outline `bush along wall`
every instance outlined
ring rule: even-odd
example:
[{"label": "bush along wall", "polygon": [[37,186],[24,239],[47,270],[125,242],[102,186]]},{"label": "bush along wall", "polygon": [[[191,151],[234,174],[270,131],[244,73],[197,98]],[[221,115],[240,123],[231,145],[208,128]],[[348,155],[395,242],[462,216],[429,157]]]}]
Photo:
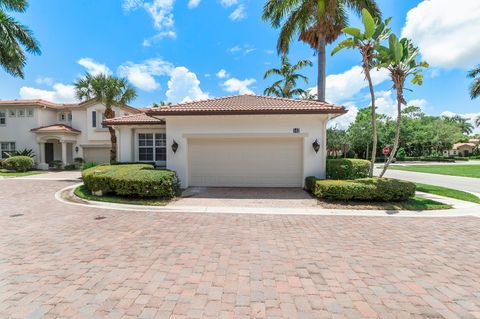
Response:
[{"label": "bush along wall", "polygon": [[351,180],[360,178],[364,178],[368,177],[370,165],[370,161],[358,159],[327,159],[326,171],[327,179],[340,180]]},{"label": "bush along wall", "polygon": [[82,171],[82,177],[86,188],[94,194],[112,194],[122,196],[137,198],[157,198],[170,199],[180,195],[180,183],[175,172],[168,170],[156,170],[152,165],[144,164],[131,164],[129,165],[101,165],[86,169]]},{"label": "bush along wall", "polygon": [[34,162],[32,158],[28,156],[13,156],[4,160],[2,164],[3,167],[8,170],[12,170],[18,172],[25,172],[33,169],[34,165]]},{"label": "bush along wall", "polygon": [[353,180],[319,180],[314,177],[307,177],[305,183],[305,188],[317,198],[331,200],[339,200],[372,201],[377,202],[404,201],[415,196],[416,187],[414,183],[395,179],[379,178],[365,178]]}]

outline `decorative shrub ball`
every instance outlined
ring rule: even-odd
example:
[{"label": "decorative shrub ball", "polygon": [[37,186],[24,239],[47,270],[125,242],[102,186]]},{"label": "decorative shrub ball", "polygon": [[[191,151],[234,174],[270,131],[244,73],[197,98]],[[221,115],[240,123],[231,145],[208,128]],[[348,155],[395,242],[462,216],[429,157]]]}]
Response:
[{"label": "decorative shrub ball", "polygon": [[28,156],[12,156],[3,161],[3,162],[2,166],[6,169],[8,170],[12,170],[18,172],[26,172],[33,169],[34,165],[34,162],[32,158]]}]

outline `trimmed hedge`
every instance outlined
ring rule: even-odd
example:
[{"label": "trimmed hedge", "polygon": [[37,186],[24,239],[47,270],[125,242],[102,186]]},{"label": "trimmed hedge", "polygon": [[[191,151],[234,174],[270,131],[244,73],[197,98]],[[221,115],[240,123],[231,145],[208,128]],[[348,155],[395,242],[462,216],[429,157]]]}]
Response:
[{"label": "trimmed hedge", "polygon": [[5,169],[14,171],[19,172],[25,172],[33,169],[34,165],[34,162],[32,158],[28,156],[13,156],[8,158],[3,161],[2,165]]},{"label": "trimmed hedge", "polygon": [[159,198],[169,199],[180,195],[180,184],[175,172],[168,170],[156,170],[152,165],[144,164],[135,164],[131,165],[101,165],[83,170],[82,175],[85,187],[92,192],[102,191],[103,194],[112,194],[122,196],[145,198],[150,198],[154,197]]},{"label": "trimmed hedge", "polygon": [[414,183],[396,179],[378,178],[367,178],[352,180],[318,180],[314,177],[307,177],[305,184],[306,189],[315,196],[322,199],[337,200],[378,201],[376,202],[404,201],[415,196],[416,187]]},{"label": "trimmed hedge", "polygon": [[347,159],[331,159],[327,160],[326,170],[327,178],[335,180],[351,180],[355,179],[368,177],[370,166],[370,161],[358,159]]}]

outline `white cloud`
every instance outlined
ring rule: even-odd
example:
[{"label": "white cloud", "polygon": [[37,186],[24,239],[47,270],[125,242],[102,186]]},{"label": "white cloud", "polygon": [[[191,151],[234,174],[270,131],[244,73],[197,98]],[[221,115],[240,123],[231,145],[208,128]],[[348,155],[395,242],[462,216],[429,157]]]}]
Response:
[{"label": "white cloud", "polygon": [[68,85],[61,83],[57,83],[52,86],[53,90],[47,90],[39,89],[31,87],[24,86],[20,88],[19,94],[22,99],[42,99],[55,102],[66,103],[70,103],[78,101],[75,96],[75,89],[73,85]]},{"label": "white cloud", "polygon": [[232,54],[235,54],[239,52],[243,53],[243,55],[246,55],[257,50],[253,45],[247,44],[245,44],[242,46],[237,45],[233,47],[228,49],[227,51]]},{"label": "white cloud", "polygon": [[478,62],[478,53],[480,49],[480,1],[476,0],[464,0],[453,2],[450,0],[424,0],[408,12],[405,26],[402,31],[402,36],[411,38],[420,48],[423,58],[433,66],[442,67],[467,67]]},{"label": "white cloud", "polygon": [[230,7],[237,4],[238,2],[238,0],[220,0],[221,5],[225,7]]},{"label": "white cloud", "polygon": [[169,102],[176,103],[185,102],[206,99],[209,97],[208,93],[202,91],[200,87],[200,82],[197,77],[196,74],[190,71],[185,67],[176,67],[171,73],[171,77],[168,83],[168,89],[166,93],[167,98]]},{"label": "white cloud", "polygon": [[201,0],[189,0],[188,5],[189,8],[194,8],[198,6],[200,4]]},{"label": "white cloud", "polygon": [[[149,13],[153,20],[155,29],[157,30],[157,34],[150,39],[145,39],[142,44],[144,46],[150,46],[152,41],[159,40],[167,37],[175,39],[176,35],[174,24],[173,5],[174,7],[175,0],[154,0],[150,1],[140,0],[123,0],[123,6],[124,10],[129,11],[142,7]],[[190,0],[189,7],[194,8],[190,5],[198,5],[200,1],[198,0]]]},{"label": "white cloud", "polygon": [[36,83],[41,85],[43,84],[51,86],[54,82],[53,78],[49,77],[37,77],[35,81]]},{"label": "white cloud", "polygon": [[233,21],[239,21],[244,19],[248,16],[246,14],[244,5],[239,5],[229,16],[229,18]]},{"label": "white cloud", "polygon": [[[326,77],[326,100],[333,103],[338,103],[349,99],[368,86],[367,82],[360,66],[354,66],[350,69],[341,74],[331,74]],[[388,70],[384,69],[378,70],[375,69],[371,71],[372,82],[375,86],[389,79],[389,75]],[[318,93],[317,92],[316,86],[310,90],[314,94]]]},{"label": "white cloud", "polygon": [[86,68],[89,73],[95,76],[95,75],[104,74],[108,75],[112,74],[111,70],[104,64],[99,63],[92,59],[93,58],[81,58],[77,63]]},{"label": "white cloud", "polygon": [[[397,104],[396,97],[393,90],[383,91],[376,92],[376,98],[375,100],[378,113],[384,114],[392,118],[397,116]],[[407,100],[407,106],[416,106],[422,109],[426,107],[428,103],[425,99],[414,99],[410,100]],[[406,107],[405,105],[402,105],[402,109]]]},{"label": "white cloud", "polygon": [[254,92],[248,87],[251,85],[256,82],[256,80],[252,78],[243,80],[240,80],[236,78],[232,78],[227,80],[221,85],[224,87],[225,91],[232,93],[245,94],[254,94]]},{"label": "white cloud", "polygon": [[345,114],[340,116],[333,119],[333,120],[329,121],[328,125],[331,129],[335,127],[339,129],[346,130],[350,125],[350,124],[354,122],[356,117],[359,110],[357,106],[352,102],[347,102],[343,104],[346,108],[349,111]]},{"label": "white cloud", "polygon": [[170,75],[174,68],[174,67],[171,63],[158,58],[159,59],[150,59],[138,64],[129,61],[121,65],[118,69],[118,73],[120,76],[125,77],[135,86],[140,89],[146,91],[152,91],[159,88],[160,84],[156,80],[154,76]]},{"label": "white cloud", "polygon": [[230,75],[226,70],[222,69],[220,70],[216,73],[216,76],[221,79],[227,78],[231,76]]},{"label": "white cloud", "polygon": [[480,112],[476,113],[456,113],[449,111],[445,111],[440,114],[441,116],[452,117],[458,115],[464,118],[468,119],[468,122],[473,125],[474,129],[473,134],[477,134],[480,133],[480,127],[477,127],[475,123],[476,118],[480,116]]}]

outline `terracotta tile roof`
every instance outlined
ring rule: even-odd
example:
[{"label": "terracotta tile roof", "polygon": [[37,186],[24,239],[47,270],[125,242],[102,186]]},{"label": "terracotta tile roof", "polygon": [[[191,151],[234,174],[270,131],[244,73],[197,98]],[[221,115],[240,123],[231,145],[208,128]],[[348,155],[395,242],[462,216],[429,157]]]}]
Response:
[{"label": "terracotta tile roof", "polygon": [[463,146],[467,146],[472,148],[476,147],[476,144],[474,143],[467,142],[463,143],[455,143],[452,148],[453,150],[457,150],[459,148]]},{"label": "terracotta tile roof", "polygon": [[138,113],[140,114],[135,114],[119,117],[118,117],[111,119],[107,119],[102,122],[106,125],[126,125],[130,124],[145,125],[151,124],[156,125],[161,125],[165,124],[165,121],[151,116],[149,116],[144,113]]},{"label": "terracotta tile roof", "polygon": [[[11,107],[15,106],[36,106],[45,107],[53,109],[58,110],[83,107],[90,104],[97,103],[94,99],[78,103],[58,103],[45,100],[41,99],[19,99],[17,100],[0,100],[0,106],[7,106]],[[127,105],[122,105],[122,107],[128,109],[129,111],[137,113],[144,112],[144,110],[135,108]]]},{"label": "terracotta tile roof", "polygon": [[45,126],[41,127],[32,129],[29,131],[36,133],[62,133],[75,134],[79,134],[82,132],[78,130],[66,125],[62,124],[56,124],[54,125]]},{"label": "terracotta tile roof", "polygon": [[34,106],[43,106],[58,109],[69,107],[79,107],[79,104],[73,103],[57,103],[44,100],[40,99],[20,99],[18,100],[0,100],[0,105],[17,106],[33,105]]},{"label": "terracotta tile roof", "polygon": [[313,100],[301,100],[251,95],[236,95],[227,97],[215,98],[193,102],[182,103],[174,105],[157,107],[146,111],[147,114],[156,115],[224,115],[257,114],[342,114],[346,113],[345,107],[341,106]]}]

